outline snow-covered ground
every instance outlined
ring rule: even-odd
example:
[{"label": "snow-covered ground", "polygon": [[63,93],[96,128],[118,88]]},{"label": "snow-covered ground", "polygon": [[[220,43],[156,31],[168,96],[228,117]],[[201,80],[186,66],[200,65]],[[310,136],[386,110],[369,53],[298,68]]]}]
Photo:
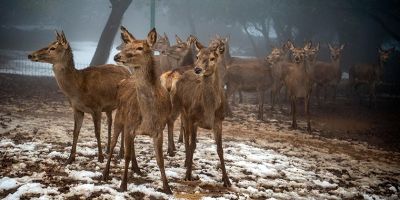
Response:
[{"label": "snow-covered ground", "polygon": [[[147,136],[138,136],[135,142],[136,152],[143,176],[133,175],[129,180],[127,193],[118,191],[124,161],[111,162],[111,180],[107,182],[101,181],[101,173],[106,164],[97,162],[97,149],[91,119],[86,116],[79,140],[76,161],[67,167],[63,165],[71,148],[73,122],[71,112],[66,102],[43,102],[32,100],[15,105],[10,101],[0,105],[0,198],[11,199],[27,198],[54,199],[80,198],[115,199],[145,198],[162,199],[209,199],[213,198],[224,199],[400,199],[400,173],[399,154],[372,149],[364,144],[321,138],[316,135],[307,135],[299,131],[290,130],[277,125],[279,120],[271,118],[265,122],[260,122],[245,110],[252,106],[247,105],[235,110],[236,118],[229,118],[224,123],[224,139],[223,143],[227,170],[232,183],[232,188],[223,188],[216,147],[209,131],[200,130],[198,143],[194,158],[194,166],[193,175],[199,179],[191,182],[184,181],[184,146],[177,143],[177,154],[173,157],[165,156],[166,173],[174,195],[167,195],[161,192],[162,185],[158,168],[154,156],[152,142]],[[103,119],[102,130],[103,145],[106,140],[105,133],[106,127]],[[165,138],[164,148],[166,151],[167,145]],[[174,136],[178,135],[177,127]]]}]

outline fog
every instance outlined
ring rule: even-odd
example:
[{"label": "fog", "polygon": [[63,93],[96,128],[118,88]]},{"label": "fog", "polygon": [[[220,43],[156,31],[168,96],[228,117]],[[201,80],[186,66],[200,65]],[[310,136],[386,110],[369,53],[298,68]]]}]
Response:
[{"label": "fog", "polygon": [[[155,25],[159,33],[165,32],[173,44],[175,33],[184,39],[191,34],[195,35],[205,44],[217,34],[224,36],[230,36],[231,52],[235,55],[264,57],[273,46],[279,46],[288,39],[293,40],[299,46],[310,40],[315,43],[320,42],[321,48],[318,59],[328,60],[327,44],[346,44],[341,65],[342,70],[347,71],[351,64],[376,61],[378,48],[381,47],[385,49],[398,46],[398,42],[400,38],[400,5],[399,1],[393,0],[382,1],[376,0],[359,1],[353,0],[321,1],[316,0],[304,1],[299,0],[293,1],[259,0],[246,1],[236,0],[206,1],[160,0],[155,0]],[[54,39],[54,30],[63,30],[70,42],[75,42],[74,50],[86,49],[83,57],[74,56],[82,62],[89,63],[97,45],[100,37],[112,10],[112,1],[104,0],[72,0],[68,1],[54,0],[22,0],[14,1],[9,0],[0,2],[0,11],[2,15],[0,22],[0,50],[12,50],[31,51],[43,47]],[[150,28],[150,1],[138,0],[133,0],[128,6],[122,18],[121,24],[127,27],[136,37],[140,38],[146,35]],[[398,67],[398,53],[391,57],[386,69],[385,78],[388,81],[397,81],[400,71]],[[112,48],[119,44],[120,40],[117,33]]]}]

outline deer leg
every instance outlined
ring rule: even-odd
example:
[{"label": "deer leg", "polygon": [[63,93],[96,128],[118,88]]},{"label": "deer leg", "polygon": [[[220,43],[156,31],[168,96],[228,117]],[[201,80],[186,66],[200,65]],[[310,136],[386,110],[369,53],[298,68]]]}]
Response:
[{"label": "deer leg", "polygon": [[119,158],[123,158],[124,156],[124,140],[125,134],[122,130],[121,135],[121,142],[120,140],[121,145],[119,154]]},{"label": "deer leg", "polygon": [[65,164],[71,164],[74,160],[75,162],[76,147],[79,134],[82,125],[84,114],[84,113],[75,109],[74,110],[74,125],[73,138],[73,142],[70,155],[68,159]]},{"label": "deer leg", "polygon": [[134,136],[130,136],[132,137],[131,142],[131,162],[132,160],[131,170],[135,173],[141,176],[142,174],[138,165],[135,152],[134,141],[135,137]]},{"label": "deer leg", "polygon": [[183,123],[181,118],[181,123],[180,132],[178,140],[178,143],[182,143],[183,142],[184,128]]},{"label": "deer leg", "polygon": [[165,171],[163,154],[162,149],[163,139],[162,135],[163,136],[162,132],[158,132],[155,137],[153,137],[154,148],[156,157],[157,164],[160,170],[161,176],[163,183],[163,191],[168,194],[172,194],[172,192],[168,184],[168,182]]},{"label": "deer leg", "polygon": [[231,185],[229,178],[226,171],[223,153],[222,140],[222,121],[217,121],[219,122],[214,123],[213,131],[214,133],[214,137],[217,147],[217,153],[219,157],[221,165],[222,174],[223,186],[226,187],[230,187]]},{"label": "deer leg", "polygon": [[97,140],[98,152],[98,160],[99,162],[103,162],[103,157],[101,145],[101,140],[100,136],[101,128],[101,112],[94,112],[92,115],[93,120],[95,128],[95,135]]},{"label": "deer leg", "polygon": [[174,157],[176,149],[175,147],[173,135],[174,121],[173,119],[169,118],[167,122],[168,130],[168,155],[172,157],[173,155]]},{"label": "deer leg", "polygon": [[124,150],[125,150],[124,157],[125,162],[124,166],[124,170],[121,183],[120,188],[122,191],[126,191],[127,190],[127,186],[128,174],[129,163],[131,159],[131,141],[132,139],[130,134],[128,133],[130,132],[123,132],[127,133],[124,138],[125,147]]},{"label": "deer leg", "polygon": [[306,97],[304,100],[305,105],[304,106],[307,119],[307,130],[310,134],[311,132],[311,128],[310,117],[309,108],[310,98],[311,97],[307,96]]},{"label": "deer leg", "polygon": [[291,105],[292,121],[292,127],[293,129],[297,129],[296,113],[296,97],[291,97]]},{"label": "deer leg", "polygon": [[114,125],[114,131],[112,137],[111,143],[110,144],[110,148],[109,155],[107,161],[105,169],[104,167],[103,176],[103,180],[106,181],[109,179],[109,170],[111,161],[113,154],[114,149],[117,143],[119,134],[122,132],[123,128],[124,127],[120,125],[122,124],[116,123]]},{"label": "deer leg", "polygon": [[[186,152],[186,158],[187,162],[186,167],[187,168],[185,180],[191,181],[193,180],[192,176],[193,158],[194,149],[196,144],[194,130],[194,126],[193,122],[189,119],[188,121],[189,121],[187,128],[188,136],[189,137],[188,139],[186,139],[187,136],[185,135],[185,140],[186,140],[188,140],[189,146],[188,144],[188,149]],[[190,138],[190,142],[189,139],[189,138]]]},{"label": "deer leg", "polygon": [[107,111],[106,113],[107,117],[108,127],[108,142],[107,144],[106,153],[109,153],[110,151],[111,137],[112,121],[113,121],[112,116],[112,111]]},{"label": "deer leg", "polygon": [[[228,84],[227,85],[227,89],[225,93],[226,99],[225,114],[228,116],[232,116],[232,111],[230,106],[228,102],[229,97],[232,95],[232,86]],[[232,98],[234,98],[233,96]]]},{"label": "deer leg", "polygon": [[184,118],[182,114],[181,117],[181,118],[183,126],[182,127],[184,128],[183,135],[185,136],[183,136],[185,148],[185,161],[184,166],[187,167],[188,165],[188,160],[189,150],[190,152],[189,147],[190,149],[189,143],[190,145],[189,141],[189,137],[190,131],[188,129],[188,121],[185,116]]}]

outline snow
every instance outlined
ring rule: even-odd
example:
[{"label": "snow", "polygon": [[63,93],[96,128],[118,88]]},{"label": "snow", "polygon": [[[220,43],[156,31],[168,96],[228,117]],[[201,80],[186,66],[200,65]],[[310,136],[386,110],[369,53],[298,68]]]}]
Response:
[{"label": "snow", "polygon": [[314,180],[313,179],[314,184],[320,187],[327,189],[335,188],[339,185],[335,184],[332,184],[326,181]]},{"label": "snow", "polygon": [[[184,181],[186,170],[184,166],[185,154],[183,144],[176,143],[177,152],[174,157],[165,156],[165,171],[174,195],[168,195],[161,192],[162,186],[159,169],[156,162],[151,138],[139,135],[135,140],[135,148],[139,166],[144,176],[129,173],[128,192],[119,192],[124,161],[111,161],[110,181],[105,182],[99,179],[106,164],[97,162],[97,146],[91,119],[85,117],[77,147],[76,162],[67,166],[63,165],[71,150],[73,121],[68,107],[53,104],[49,110],[55,110],[61,114],[56,119],[52,116],[12,116],[13,123],[25,125],[9,131],[9,135],[0,135],[0,162],[3,167],[0,171],[0,194],[8,199],[18,199],[22,197],[35,197],[42,199],[92,198],[105,199],[133,199],[135,193],[145,199],[171,199],[194,195],[203,199],[351,199],[363,197],[367,199],[398,199],[399,178],[400,169],[397,161],[392,158],[399,157],[398,153],[371,149],[364,144],[345,142],[347,141],[321,139],[316,136],[308,136],[300,132],[287,130],[278,132],[272,123],[260,123],[257,132],[272,139],[267,140],[257,137],[245,139],[232,136],[235,131],[244,135],[253,131],[248,124],[254,123],[251,119],[238,122],[237,126],[232,122],[224,122],[224,139],[223,144],[226,169],[233,187],[227,189],[222,186],[220,163],[215,144],[209,131],[199,129],[197,146],[194,156],[192,176],[199,179],[194,181]],[[368,159],[353,156],[349,151],[337,151],[327,148],[331,145],[340,149],[346,145],[350,145],[354,152],[368,152]],[[104,147],[106,143],[106,120],[102,122],[102,142]],[[32,130],[43,125],[47,124],[34,135]],[[163,148],[166,155],[167,140],[165,135]],[[176,142],[179,131],[177,127],[174,131]],[[305,141],[312,145],[302,145],[297,141]],[[5,105],[9,109],[22,109]]]},{"label": "snow", "polygon": [[67,172],[69,177],[75,180],[87,181],[88,182],[93,182],[93,180],[92,178],[96,177],[100,177],[102,174],[99,172],[93,172],[84,170],[80,171],[70,170],[68,168],[64,171]]},{"label": "snow", "polygon": [[16,180],[8,177],[4,177],[0,179],[0,191],[9,190],[17,187],[19,184]]}]

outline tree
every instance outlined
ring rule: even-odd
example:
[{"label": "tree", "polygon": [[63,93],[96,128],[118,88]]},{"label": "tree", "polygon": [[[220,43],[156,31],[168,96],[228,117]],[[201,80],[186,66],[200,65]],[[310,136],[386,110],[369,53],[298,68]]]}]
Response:
[{"label": "tree", "polygon": [[120,25],[123,16],[126,10],[129,6],[131,4],[132,0],[110,0],[111,6],[111,12],[104,29],[103,30],[97,47],[94,55],[92,59],[90,64],[91,66],[96,65],[100,65],[106,63],[110,54],[111,46],[112,48],[113,41]]}]

